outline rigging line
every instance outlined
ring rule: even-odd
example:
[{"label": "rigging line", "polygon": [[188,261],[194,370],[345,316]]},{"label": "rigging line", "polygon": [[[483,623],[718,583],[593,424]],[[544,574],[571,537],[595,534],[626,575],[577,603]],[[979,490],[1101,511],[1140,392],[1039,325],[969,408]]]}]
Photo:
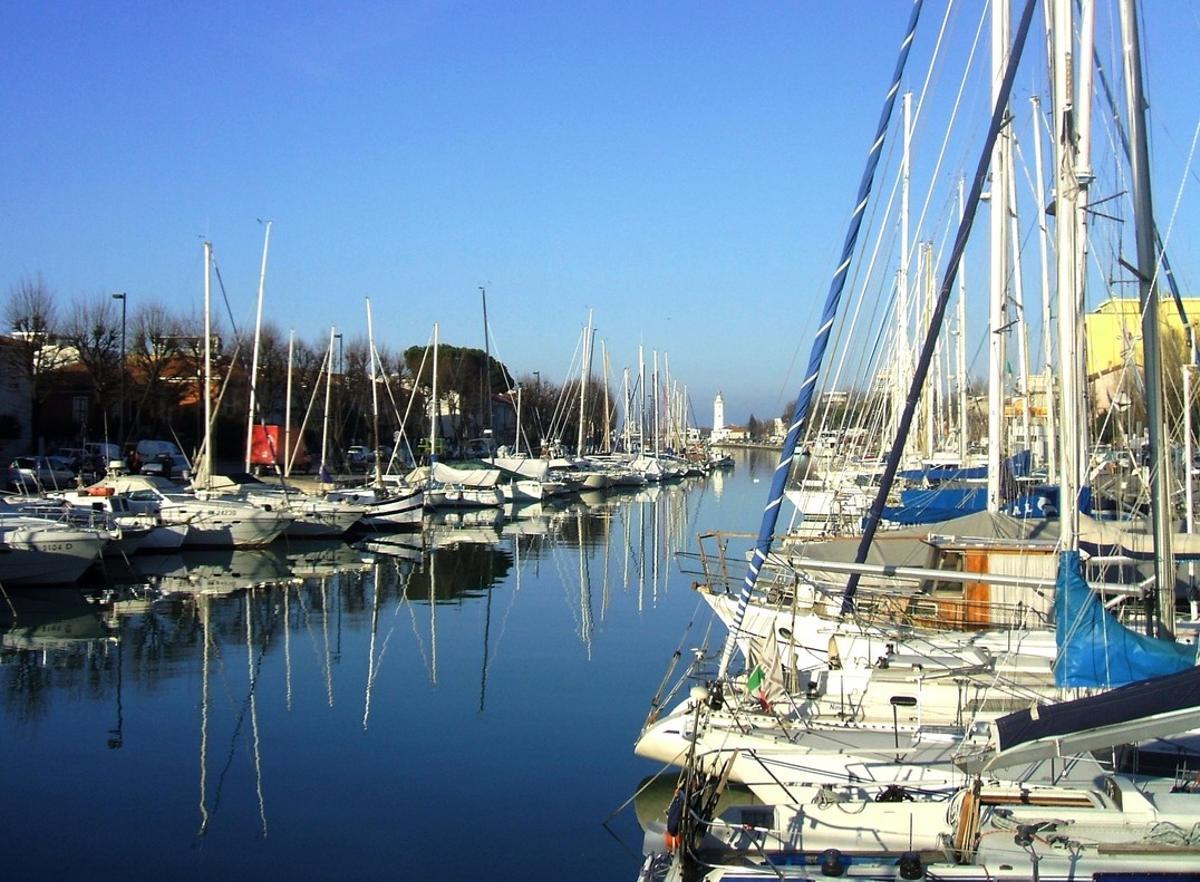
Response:
[{"label": "rigging line", "polygon": [[774,474],[769,498],[764,512],[755,549],[739,598],[734,622],[722,652],[718,675],[725,675],[759,569],[772,543],[780,503],[801,429],[807,420],[813,392],[845,282],[847,271],[856,248],[863,212],[869,200],[881,149],[884,142],[924,0],[915,0],[890,87],[887,91],[874,140],[870,148],[857,195],[841,258],[831,283],[819,328],[814,340],[808,368],[809,375],[802,384],[792,421]]},{"label": "rigging line", "polygon": [[[970,72],[974,65],[975,59],[989,14],[988,4],[984,3],[981,8],[980,16],[974,40],[967,58],[957,93],[944,129],[943,140],[930,176],[931,186],[927,189],[925,201],[917,218],[913,233],[913,243],[919,241],[932,202],[933,188],[932,182],[936,180],[948,152],[951,135],[960,111]],[[923,87],[915,109],[913,123],[914,131],[921,116],[921,112],[926,100],[929,84],[928,79]],[[940,46],[943,35],[939,33],[938,42],[935,48],[935,54]],[[947,19],[953,5],[952,1],[947,8]],[[932,73],[933,61],[931,61],[930,72]],[[910,247],[908,243],[903,243],[905,248]]]},{"label": "rigging line", "polygon": [[[1154,224],[1154,240],[1158,252],[1154,275],[1156,280],[1160,269],[1165,274],[1178,313],[1190,337],[1192,337],[1191,327],[1174,272],[1169,262],[1163,240]],[[1093,61],[1104,96],[1109,108],[1122,149],[1127,160],[1131,157],[1131,148],[1125,127],[1121,123],[1121,117],[1116,100],[1097,49],[1093,48]],[[1200,365],[1200,351],[1193,344],[1194,356]],[[1190,168],[1192,155],[1190,152],[1188,165],[1184,168]],[[1196,142],[1194,133],[1192,147],[1193,154]],[[1182,197],[1182,181],[1178,197]],[[1076,0],[1077,8],[1080,0]],[[1143,55],[1143,67],[1145,63]]]},{"label": "rigging line", "polygon": [[[899,424],[896,441],[889,456],[879,489],[866,520],[863,536],[856,554],[856,563],[863,563],[875,534],[903,452],[904,443],[913,421],[920,391],[924,384],[951,292],[974,220],[991,158],[991,152],[1003,124],[1017,69],[1025,44],[1036,1],[1027,0],[1009,56],[984,146],[975,174],[968,200],[968,209],[964,214],[943,280],[937,301]],[[860,579],[859,574],[851,574],[847,582],[842,607],[843,615],[852,608],[854,595]]]}]

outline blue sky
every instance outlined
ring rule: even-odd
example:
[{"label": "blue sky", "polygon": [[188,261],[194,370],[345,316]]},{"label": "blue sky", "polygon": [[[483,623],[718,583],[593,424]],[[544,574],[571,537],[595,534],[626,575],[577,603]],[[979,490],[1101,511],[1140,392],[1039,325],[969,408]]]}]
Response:
[{"label": "blue sky", "polygon": [[[710,421],[712,395],[723,388],[731,420],[775,415],[792,396],[843,236],[846,218],[909,10],[908,0],[853,0],[844,3],[590,2],[222,3],[11,3],[0,12],[0,40],[9,77],[0,97],[6,136],[0,143],[0,173],[7,205],[0,219],[0,283],[40,272],[61,299],[125,290],[131,299],[198,307],[202,293],[201,240],[211,238],[240,323],[251,325],[262,234],[257,218],[274,220],[265,312],[276,324],[316,341],[335,323],[350,336],[365,335],[364,295],[373,297],[377,338],[395,348],[425,342],[436,320],[447,343],[482,346],[478,286],[487,286],[494,348],[515,373],[563,379],[590,306],[617,372],[634,361],[638,342],[670,354],[672,374],[687,384],[702,424]],[[1181,0],[1154,0],[1145,40],[1155,51],[1150,83],[1168,88],[1155,113],[1164,122],[1171,206],[1197,118],[1193,46],[1200,34],[1195,7]],[[930,0],[920,43],[927,55],[944,4]],[[953,39],[969,40],[980,6],[967,3]],[[954,161],[975,162],[968,145]]]}]

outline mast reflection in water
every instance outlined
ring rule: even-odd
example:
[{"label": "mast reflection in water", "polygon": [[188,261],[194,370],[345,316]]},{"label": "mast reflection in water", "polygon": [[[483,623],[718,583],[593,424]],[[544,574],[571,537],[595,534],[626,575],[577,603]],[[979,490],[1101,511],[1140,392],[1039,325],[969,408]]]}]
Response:
[{"label": "mast reflection in water", "polygon": [[9,873],[18,876],[112,878],[374,878],[497,879],[560,876],[576,879],[632,878],[640,861],[640,833],[631,810],[602,825],[648,771],[631,749],[656,684],[699,605],[672,556],[693,547],[699,529],[737,529],[755,518],[759,495],[750,477],[769,473],[773,460],[742,456],[735,472],[648,489],[430,521],[420,534],[375,537],[353,546],[338,541],[277,544],[265,549],[191,553],[113,561],[81,588],[7,590],[0,597],[0,727],[6,748],[0,761]]}]

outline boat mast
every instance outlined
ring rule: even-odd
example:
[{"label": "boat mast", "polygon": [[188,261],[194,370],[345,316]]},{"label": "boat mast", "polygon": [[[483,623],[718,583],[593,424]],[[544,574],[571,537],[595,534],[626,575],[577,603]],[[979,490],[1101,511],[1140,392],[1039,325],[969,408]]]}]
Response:
[{"label": "boat mast", "polygon": [[645,438],[647,424],[646,419],[646,394],[644,345],[639,342],[638,351],[638,387],[640,395],[640,404],[638,414],[639,454],[645,455],[646,451]]},{"label": "boat mast", "polygon": [[249,381],[249,398],[245,461],[245,469],[248,473],[251,467],[253,432],[255,418],[257,375],[260,350],[261,326],[269,243],[272,222],[268,220],[265,224],[264,242],[261,263],[256,312],[255,330],[252,354],[252,363]]},{"label": "boat mast", "polygon": [[1154,228],[1145,115],[1145,102],[1141,73],[1140,46],[1136,13],[1130,0],[1121,0],[1120,12],[1123,35],[1128,123],[1131,141],[1131,176],[1136,225],[1137,269],[1142,320],[1144,375],[1150,455],[1150,483],[1155,559],[1158,629],[1159,636],[1174,637],[1174,600],[1176,573],[1171,539],[1173,520],[1169,483],[1170,467],[1169,453],[1165,441],[1165,414],[1163,408],[1163,379],[1158,320],[1158,298],[1155,290],[1158,262]]},{"label": "boat mast", "polygon": [[440,409],[438,397],[438,354],[439,328],[436,322],[433,329],[432,385],[431,390],[432,395],[430,433],[429,460],[431,465],[436,462],[436,446],[439,427]]},{"label": "boat mast", "polygon": [[[958,278],[957,325],[956,376],[959,427],[959,448],[960,466],[965,467],[969,449],[969,428],[966,360],[966,295],[965,266],[960,262]],[[959,195],[959,223],[962,224],[965,200],[965,179],[960,175],[958,191]]]},{"label": "boat mast", "polygon": [[611,437],[611,425],[610,402],[608,383],[609,368],[610,368],[606,342],[603,338],[601,342],[602,352],[602,372],[604,405],[603,422],[604,440],[601,449],[607,454],[612,452]]},{"label": "boat mast", "polygon": [[378,358],[373,333],[373,318],[370,297],[365,298],[368,334],[368,344],[370,352],[370,376],[372,395],[372,419],[373,439],[374,485],[377,490],[383,486],[381,456],[379,436],[379,419],[378,386],[379,369]]},{"label": "boat mast", "polygon": [[1017,317],[1016,323],[1020,392],[1022,407],[1021,419],[1024,449],[1032,451],[1030,405],[1028,343],[1028,324],[1026,319],[1021,254],[1021,239],[1012,150],[1006,152],[1009,165],[1006,176],[1008,189],[1006,198],[1010,224],[1009,243],[1011,247],[1013,301]]},{"label": "boat mast", "polygon": [[336,326],[331,326],[329,345],[326,357],[326,385],[323,417],[321,463],[320,473],[323,481],[328,480],[328,447],[329,419],[331,403],[331,393],[333,369],[333,359],[334,341],[336,334]]},{"label": "boat mast", "polygon": [[655,459],[659,459],[660,449],[660,418],[658,378],[658,354],[656,348],[652,352],[652,396],[653,418],[653,448]]},{"label": "boat mast", "polygon": [[293,365],[295,332],[294,328],[289,331],[288,360],[286,387],[284,438],[284,477],[290,476],[293,455],[291,447],[291,418],[293,375]]},{"label": "boat mast", "polygon": [[889,437],[895,439],[906,392],[910,381],[908,368],[909,358],[909,274],[911,257],[909,204],[912,125],[911,114],[912,92],[905,92],[902,99],[903,127],[901,174],[900,234],[901,238],[897,284],[897,329],[896,348],[897,352],[892,414],[893,430]]},{"label": "boat mast", "polygon": [[[999,511],[1001,500],[1001,472],[1003,457],[1003,422],[1005,402],[1004,376],[1006,309],[1006,277],[1007,187],[1009,114],[1005,106],[1002,111],[1002,128],[993,149],[991,168],[990,207],[990,265],[989,288],[990,295],[989,330],[987,510],[994,513]],[[992,98],[994,106],[998,101],[1010,48],[1009,0],[994,0],[992,7],[991,53],[992,57]]]},{"label": "boat mast", "polygon": [[1045,182],[1043,164],[1042,131],[1042,117],[1039,97],[1032,96],[1031,103],[1036,189],[1035,193],[1036,215],[1038,219],[1042,306],[1043,390],[1045,413],[1045,425],[1044,429],[1047,475],[1049,484],[1057,483],[1058,465],[1054,391],[1053,328],[1050,305],[1048,230],[1044,208]]},{"label": "boat mast", "polygon": [[1072,357],[1080,343],[1078,301],[1080,285],[1076,275],[1078,266],[1074,258],[1077,246],[1078,227],[1075,221],[1079,194],[1075,175],[1077,139],[1074,129],[1073,60],[1073,19],[1072,0],[1055,0],[1053,30],[1054,121],[1056,182],[1055,199],[1059,341],[1062,412],[1059,428],[1062,467],[1060,477],[1060,532],[1063,549],[1072,550],[1078,547],[1078,503],[1083,474],[1076,434],[1080,410],[1078,404],[1082,396],[1082,379],[1076,372],[1076,360]]},{"label": "boat mast", "polygon": [[491,365],[489,331],[486,297],[486,292],[484,286],[478,286],[481,293],[485,360],[484,359],[482,389],[485,399],[485,410],[486,422],[483,434],[491,437],[493,429],[493,416],[490,381],[491,377]]},{"label": "boat mast", "polygon": [[[920,280],[922,312],[920,327],[927,330],[930,324],[930,319],[936,295],[933,260],[933,250],[931,242],[921,242],[918,254],[918,276]],[[936,441],[935,436],[936,411],[940,385],[940,361],[937,354],[941,348],[940,337],[932,365],[933,381],[924,388],[924,422],[923,443],[924,455],[931,458],[934,453]]]},{"label": "boat mast", "polygon": [[627,365],[623,370],[623,393],[624,415],[623,429],[624,453],[629,456],[631,449],[631,417],[632,413],[631,402],[631,391],[629,385],[629,380],[630,372]]},{"label": "boat mast", "polygon": [[204,381],[204,431],[202,448],[205,453],[202,459],[201,486],[211,488],[212,438],[211,349],[211,284],[212,244],[208,241],[204,241],[204,260],[205,264],[204,285],[204,363],[203,367]]},{"label": "boat mast", "polygon": [[579,423],[577,433],[576,458],[581,459],[584,455],[586,402],[588,378],[590,371],[591,348],[592,344],[592,310],[589,309],[587,325],[584,332],[581,362],[580,398]]}]

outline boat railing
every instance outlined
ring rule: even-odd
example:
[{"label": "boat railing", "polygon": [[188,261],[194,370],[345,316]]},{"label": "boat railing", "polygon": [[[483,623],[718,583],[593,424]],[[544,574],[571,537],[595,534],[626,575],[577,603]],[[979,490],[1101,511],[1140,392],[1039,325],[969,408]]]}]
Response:
[{"label": "boat railing", "polygon": [[[756,534],[752,532],[717,530],[697,534],[697,552],[679,552],[677,556],[681,571],[686,575],[701,576],[704,584],[715,590],[729,591],[742,580],[748,559],[748,553]],[[731,542],[736,545],[730,549]]]},{"label": "boat railing", "polygon": [[[971,574],[949,569],[896,568],[828,561],[809,561],[771,554],[756,583],[756,595],[764,605],[789,608],[794,611],[839,618],[845,573],[856,566],[865,576],[855,603],[855,620],[865,625],[909,626],[917,629],[958,630],[1047,628],[1052,625],[1052,579],[994,574]],[[740,591],[755,533],[717,530],[699,533],[696,551],[678,554],[681,571],[697,577],[696,585],[712,593],[736,596]],[[999,582],[1008,589],[982,593],[963,589],[976,582]]]}]

